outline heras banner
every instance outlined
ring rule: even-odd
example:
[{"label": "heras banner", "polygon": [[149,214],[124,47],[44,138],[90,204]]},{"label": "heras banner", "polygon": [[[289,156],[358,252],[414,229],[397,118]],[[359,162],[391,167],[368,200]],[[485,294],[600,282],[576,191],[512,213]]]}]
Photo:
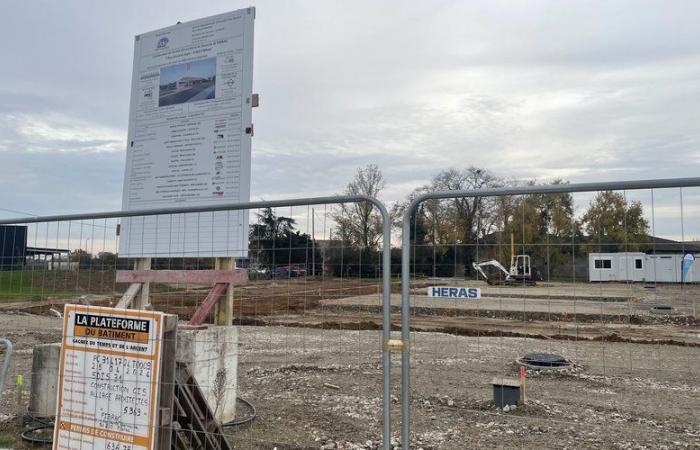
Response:
[{"label": "heras banner", "polygon": [[[254,7],[180,24],[136,36],[135,43],[125,177],[123,191],[123,211],[176,207],[216,205],[250,201],[252,76]],[[225,257],[248,256],[248,211],[223,211],[219,212],[126,218],[122,221],[119,254],[125,257]]]},{"label": "heras banner", "polygon": [[427,296],[430,297],[446,298],[461,299],[477,299],[481,298],[481,292],[480,288],[445,286],[427,287]]},{"label": "heras banner", "polygon": [[155,444],[161,348],[163,332],[163,313],[129,310],[80,305],[65,305],[63,336],[60,360],[57,411],[54,431],[53,450],[79,448],[133,450],[153,449]]}]

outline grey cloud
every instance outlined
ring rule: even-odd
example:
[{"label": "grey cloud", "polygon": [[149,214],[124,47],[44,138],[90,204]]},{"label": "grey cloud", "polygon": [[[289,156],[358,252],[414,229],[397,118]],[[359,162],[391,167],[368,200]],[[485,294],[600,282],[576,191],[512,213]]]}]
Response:
[{"label": "grey cloud", "polygon": [[[253,198],[275,198],[340,193],[358,165],[379,164],[387,179],[386,201],[398,201],[445,167],[483,166],[500,175],[523,179],[564,177],[573,181],[585,181],[697,175],[700,164],[700,78],[700,29],[696,24],[700,11],[698,2],[607,1],[565,2],[552,1],[404,2],[336,1],[284,2],[260,0],[257,6],[254,89],[261,94],[261,107],[253,111],[256,133],[253,143]],[[42,212],[119,208],[124,150],[119,148],[126,132],[134,34],[175,23],[248,5],[221,1],[198,3],[180,1],[164,3],[20,2],[6,8],[6,25],[0,32],[3,66],[0,76],[0,117],[22,115],[52,120],[52,133],[67,132],[62,138],[33,139],[8,120],[0,123],[1,171],[21,192],[2,203]],[[58,184],[64,195],[53,192]],[[81,136],[71,140],[69,131]]]},{"label": "grey cloud", "polygon": [[[122,155],[110,153],[94,153],[88,158],[82,153],[31,153],[11,151],[0,153],[3,162],[0,166],[0,178],[5,186],[0,207],[32,214],[52,214],[112,210],[121,209],[121,193],[124,161]],[[0,211],[4,217],[14,217],[18,214]]]}]

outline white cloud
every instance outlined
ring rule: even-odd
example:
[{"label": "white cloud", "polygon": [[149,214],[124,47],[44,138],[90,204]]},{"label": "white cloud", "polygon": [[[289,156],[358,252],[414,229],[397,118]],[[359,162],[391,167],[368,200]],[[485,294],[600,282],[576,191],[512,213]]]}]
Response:
[{"label": "white cloud", "polygon": [[0,150],[20,150],[28,152],[46,153],[57,152],[93,153],[112,152],[123,152],[126,147],[124,130],[110,127],[78,118],[54,112],[47,113],[25,113],[0,115],[0,133],[4,137],[0,144]]}]

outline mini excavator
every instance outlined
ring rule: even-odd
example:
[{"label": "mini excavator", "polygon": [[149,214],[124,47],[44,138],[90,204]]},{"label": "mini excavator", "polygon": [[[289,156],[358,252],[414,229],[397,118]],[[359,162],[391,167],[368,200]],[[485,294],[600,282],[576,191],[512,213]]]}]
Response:
[{"label": "mini excavator", "polygon": [[[482,276],[489,285],[535,285],[537,280],[541,282],[542,278],[536,267],[532,266],[530,256],[525,254],[515,255],[514,237],[511,232],[511,255],[510,270],[506,269],[499,261],[494,259],[472,264],[473,268]],[[499,277],[488,276],[485,268],[492,267],[498,270]]]}]

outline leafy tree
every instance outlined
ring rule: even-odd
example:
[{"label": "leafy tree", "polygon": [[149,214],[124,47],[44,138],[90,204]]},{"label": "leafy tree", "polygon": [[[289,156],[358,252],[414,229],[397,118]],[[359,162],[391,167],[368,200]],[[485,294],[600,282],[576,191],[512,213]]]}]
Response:
[{"label": "leafy tree", "polygon": [[77,262],[80,269],[86,269],[91,267],[92,258],[92,254],[91,254],[85,250],[81,249],[76,249],[71,251],[68,259],[72,262]]},{"label": "leafy tree", "polygon": [[[496,259],[508,266],[510,258],[510,233],[518,245],[517,253],[528,253],[539,268],[564,266],[570,258],[572,240],[576,235],[579,243],[581,238],[580,228],[574,217],[573,196],[567,193],[518,196],[505,196],[478,198],[462,198],[443,200],[429,200],[420,204],[412,221],[411,239],[414,244],[412,255],[417,272],[430,273],[437,276],[460,275],[471,270],[471,263],[479,260]],[[434,191],[469,190],[517,185],[515,180],[499,178],[485,169],[471,167],[465,170],[451,169],[440,172],[429,184],[413,192],[409,200],[422,193]],[[399,216],[407,206],[408,202],[394,207],[393,216]],[[555,180],[553,184],[566,183],[561,180]]]},{"label": "leafy tree", "polygon": [[[577,230],[577,226],[574,216],[574,208],[573,197],[571,193],[546,193],[521,196],[515,198],[510,197],[511,201],[507,209],[502,213],[506,218],[502,229],[508,233],[513,233],[517,242],[524,244],[557,243],[570,243]],[[554,180],[553,184],[567,184],[562,180]]]},{"label": "leafy tree", "polygon": [[99,252],[97,256],[97,264],[100,269],[103,270],[115,269],[117,266],[117,255],[111,252]]},{"label": "leafy tree", "polygon": [[[461,244],[473,244],[480,232],[484,234],[493,222],[494,202],[492,198],[475,197],[454,198],[445,202],[445,208],[443,212],[447,219],[437,222],[447,226],[446,232],[453,234],[451,241]],[[464,170],[460,170],[452,168],[441,172],[432,180],[431,190],[440,191],[475,190],[479,189],[499,187],[503,186],[503,181],[492,174],[488,170],[472,166]]]},{"label": "leafy tree", "polygon": [[[496,200],[492,198],[467,197],[444,200],[428,200],[420,204],[411,222],[411,239],[414,244],[414,263],[419,271],[431,271],[434,276],[462,274],[465,268],[469,270],[471,263],[476,257],[477,250],[474,245],[477,241],[493,230],[496,225]],[[401,215],[412,199],[424,193],[438,191],[473,190],[477,189],[499,187],[505,182],[487,170],[473,166],[462,170],[454,168],[444,170],[436,175],[429,184],[415,190],[409,197],[409,201],[394,208],[394,216]]]},{"label": "leafy tree", "polygon": [[[503,233],[499,234],[499,248],[507,248],[512,235],[517,246],[516,253],[524,253],[530,255],[533,261],[542,272],[544,276],[550,275],[554,276],[566,274],[571,253],[573,251],[572,242],[581,242],[580,227],[574,217],[574,209],[573,196],[569,193],[546,193],[512,197],[507,209],[500,214],[506,217],[503,228]],[[562,184],[567,182],[561,180],[554,180],[553,184]],[[506,259],[501,251],[500,258]]]},{"label": "leafy tree", "polygon": [[70,258],[69,258],[71,262],[77,262],[91,259],[92,255],[85,250],[81,249],[76,249],[70,252]]},{"label": "leafy tree", "polygon": [[[418,223],[425,229],[423,242],[434,244],[445,243],[473,243],[477,234],[482,235],[493,227],[494,223],[495,204],[494,199],[474,197],[468,197],[443,200],[428,200],[420,204],[416,212],[413,222]],[[395,207],[394,216],[400,216],[411,201],[419,195],[430,192],[443,191],[473,190],[487,188],[499,187],[505,184],[503,180],[496,177],[485,169],[477,168],[473,166],[463,170],[453,168],[445,170],[436,175],[429,184],[415,190],[409,197],[408,201]],[[416,239],[420,243],[422,239]]]},{"label": "leafy tree", "polygon": [[270,240],[287,236],[295,229],[295,220],[291,218],[282,216],[276,216],[273,211],[269,206],[257,214],[258,219],[258,223],[251,226],[250,232],[251,238]]},{"label": "leafy tree", "polygon": [[249,236],[249,247],[252,260],[256,262],[272,268],[282,265],[308,265],[312,259],[311,235],[295,230],[296,221],[289,217],[275,215],[272,208],[265,208],[257,215],[258,223],[251,225]]},{"label": "leafy tree", "polygon": [[648,222],[644,216],[642,206],[639,201],[628,202],[622,193],[610,191],[602,191],[593,199],[582,218],[583,227],[588,237],[589,244],[588,250],[593,251],[599,248],[598,244],[605,245],[606,251],[636,251],[640,249],[640,244],[648,242]]}]

